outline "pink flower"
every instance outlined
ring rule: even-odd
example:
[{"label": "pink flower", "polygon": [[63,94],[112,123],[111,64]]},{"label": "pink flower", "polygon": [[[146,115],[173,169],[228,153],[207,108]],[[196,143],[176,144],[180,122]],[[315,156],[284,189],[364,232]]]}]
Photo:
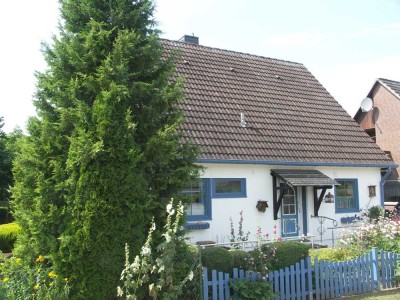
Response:
[{"label": "pink flower", "polygon": [[268,238],[269,236],[268,232],[267,234],[266,232],[265,237]]},{"label": "pink flower", "polygon": [[282,238],[280,236],[277,240],[278,242],[282,242]]},{"label": "pink flower", "polygon": [[276,234],[276,230],[275,231],[274,229],[273,234]]}]

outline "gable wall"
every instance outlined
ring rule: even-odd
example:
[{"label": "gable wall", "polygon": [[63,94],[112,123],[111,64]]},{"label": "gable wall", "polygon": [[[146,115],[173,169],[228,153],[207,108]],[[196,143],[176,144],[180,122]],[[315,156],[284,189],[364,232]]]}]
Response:
[{"label": "gable wall", "polygon": [[[383,86],[379,84],[373,92],[373,96],[374,106],[379,109],[379,118],[378,118],[375,126],[376,130],[376,143],[383,151],[390,151],[393,159],[396,164],[400,164],[400,100],[397,98]],[[393,171],[390,179],[398,179],[398,173]]]},{"label": "gable wall", "polygon": [[[243,228],[244,232],[250,231],[250,240],[256,240],[256,233],[259,225],[263,234],[267,233],[272,237],[275,224],[277,227],[277,237],[281,236],[281,225],[280,220],[273,220],[273,211],[272,176],[269,174],[271,169],[283,168],[287,169],[288,167],[281,166],[228,164],[204,164],[206,168],[202,177],[205,178],[246,178],[247,192],[247,198],[234,198],[230,199],[224,198],[212,199],[212,218],[209,229],[201,230],[193,230],[188,235],[192,243],[199,241],[214,241],[220,243],[225,243],[229,242],[230,229],[230,217],[232,217],[236,234],[238,230],[239,214],[243,209]],[[380,204],[380,192],[379,188],[380,178],[380,168],[325,167],[313,167],[331,178],[357,178],[359,191],[360,209]],[[313,195],[312,188],[308,186],[307,191],[307,219],[308,232],[316,236],[316,238],[319,242],[319,234],[317,230],[319,226],[317,219],[311,217],[314,213]],[[335,204],[322,202],[318,215],[336,219],[339,227],[344,225],[340,223],[340,218],[345,217],[354,216],[356,213],[349,213],[335,214]],[[269,206],[264,214],[256,209],[257,200],[267,200]],[[300,194],[298,199],[299,221],[299,225],[302,227],[303,222],[302,217],[304,208],[302,206],[301,196]],[[377,196],[370,199],[368,196],[368,185],[376,185],[376,192]],[[327,230],[323,238],[330,239],[331,235],[331,231]],[[332,221],[326,221],[324,227],[332,227]],[[303,228],[300,229],[300,235],[303,234]],[[330,193],[334,194],[333,189]],[[301,167],[302,170],[307,167]]]}]

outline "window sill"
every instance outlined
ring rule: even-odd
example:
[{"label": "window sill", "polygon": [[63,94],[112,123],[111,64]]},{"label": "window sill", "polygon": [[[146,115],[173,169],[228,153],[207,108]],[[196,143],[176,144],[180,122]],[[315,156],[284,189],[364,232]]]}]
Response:
[{"label": "window sill", "polygon": [[210,223],[206,222],[202,223],[188,223],[184,225],[185,229],[190,230],[200,230],[209,229],[210,227]]}]

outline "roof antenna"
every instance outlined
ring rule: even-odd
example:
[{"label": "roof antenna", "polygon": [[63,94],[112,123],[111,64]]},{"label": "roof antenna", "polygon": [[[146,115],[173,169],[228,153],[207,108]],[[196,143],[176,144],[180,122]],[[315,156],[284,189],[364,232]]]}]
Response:
[{"label": "roof antenna", "polygon": [[246,127],[247,125],[247,123],[245,119],[244,113],[245,112],[241,111],[240,116],[240,123],[241,127]]}]

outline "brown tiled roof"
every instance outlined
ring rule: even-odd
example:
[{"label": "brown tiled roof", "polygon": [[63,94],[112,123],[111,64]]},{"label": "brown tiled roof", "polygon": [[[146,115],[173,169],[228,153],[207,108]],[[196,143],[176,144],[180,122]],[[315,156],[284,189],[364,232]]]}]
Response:
[{"label": "brown tiled roof", "polygon": [[391,90],[391,92],[395,94],[399,99],[400,97],[400,82],[386,79],[380,78],[377,80],[382,83],[384,85]]},{"label": "brown tiled roof", "polygon": [[[221,161],[310,165],[370,165],[383,166],[393,164],[390,160],[376,145],[360,127],[302,64],[180,42],[165,40],[161,41],[167,53],[179,49],[180,57],[177,62],[177,73],[185,78],[184,90],[187,97],[181,104],[186,116],[182,129],[185,139],[201,146],[200,161]],[[247,125],[242,128],[239,115],[243,111]]]}]

